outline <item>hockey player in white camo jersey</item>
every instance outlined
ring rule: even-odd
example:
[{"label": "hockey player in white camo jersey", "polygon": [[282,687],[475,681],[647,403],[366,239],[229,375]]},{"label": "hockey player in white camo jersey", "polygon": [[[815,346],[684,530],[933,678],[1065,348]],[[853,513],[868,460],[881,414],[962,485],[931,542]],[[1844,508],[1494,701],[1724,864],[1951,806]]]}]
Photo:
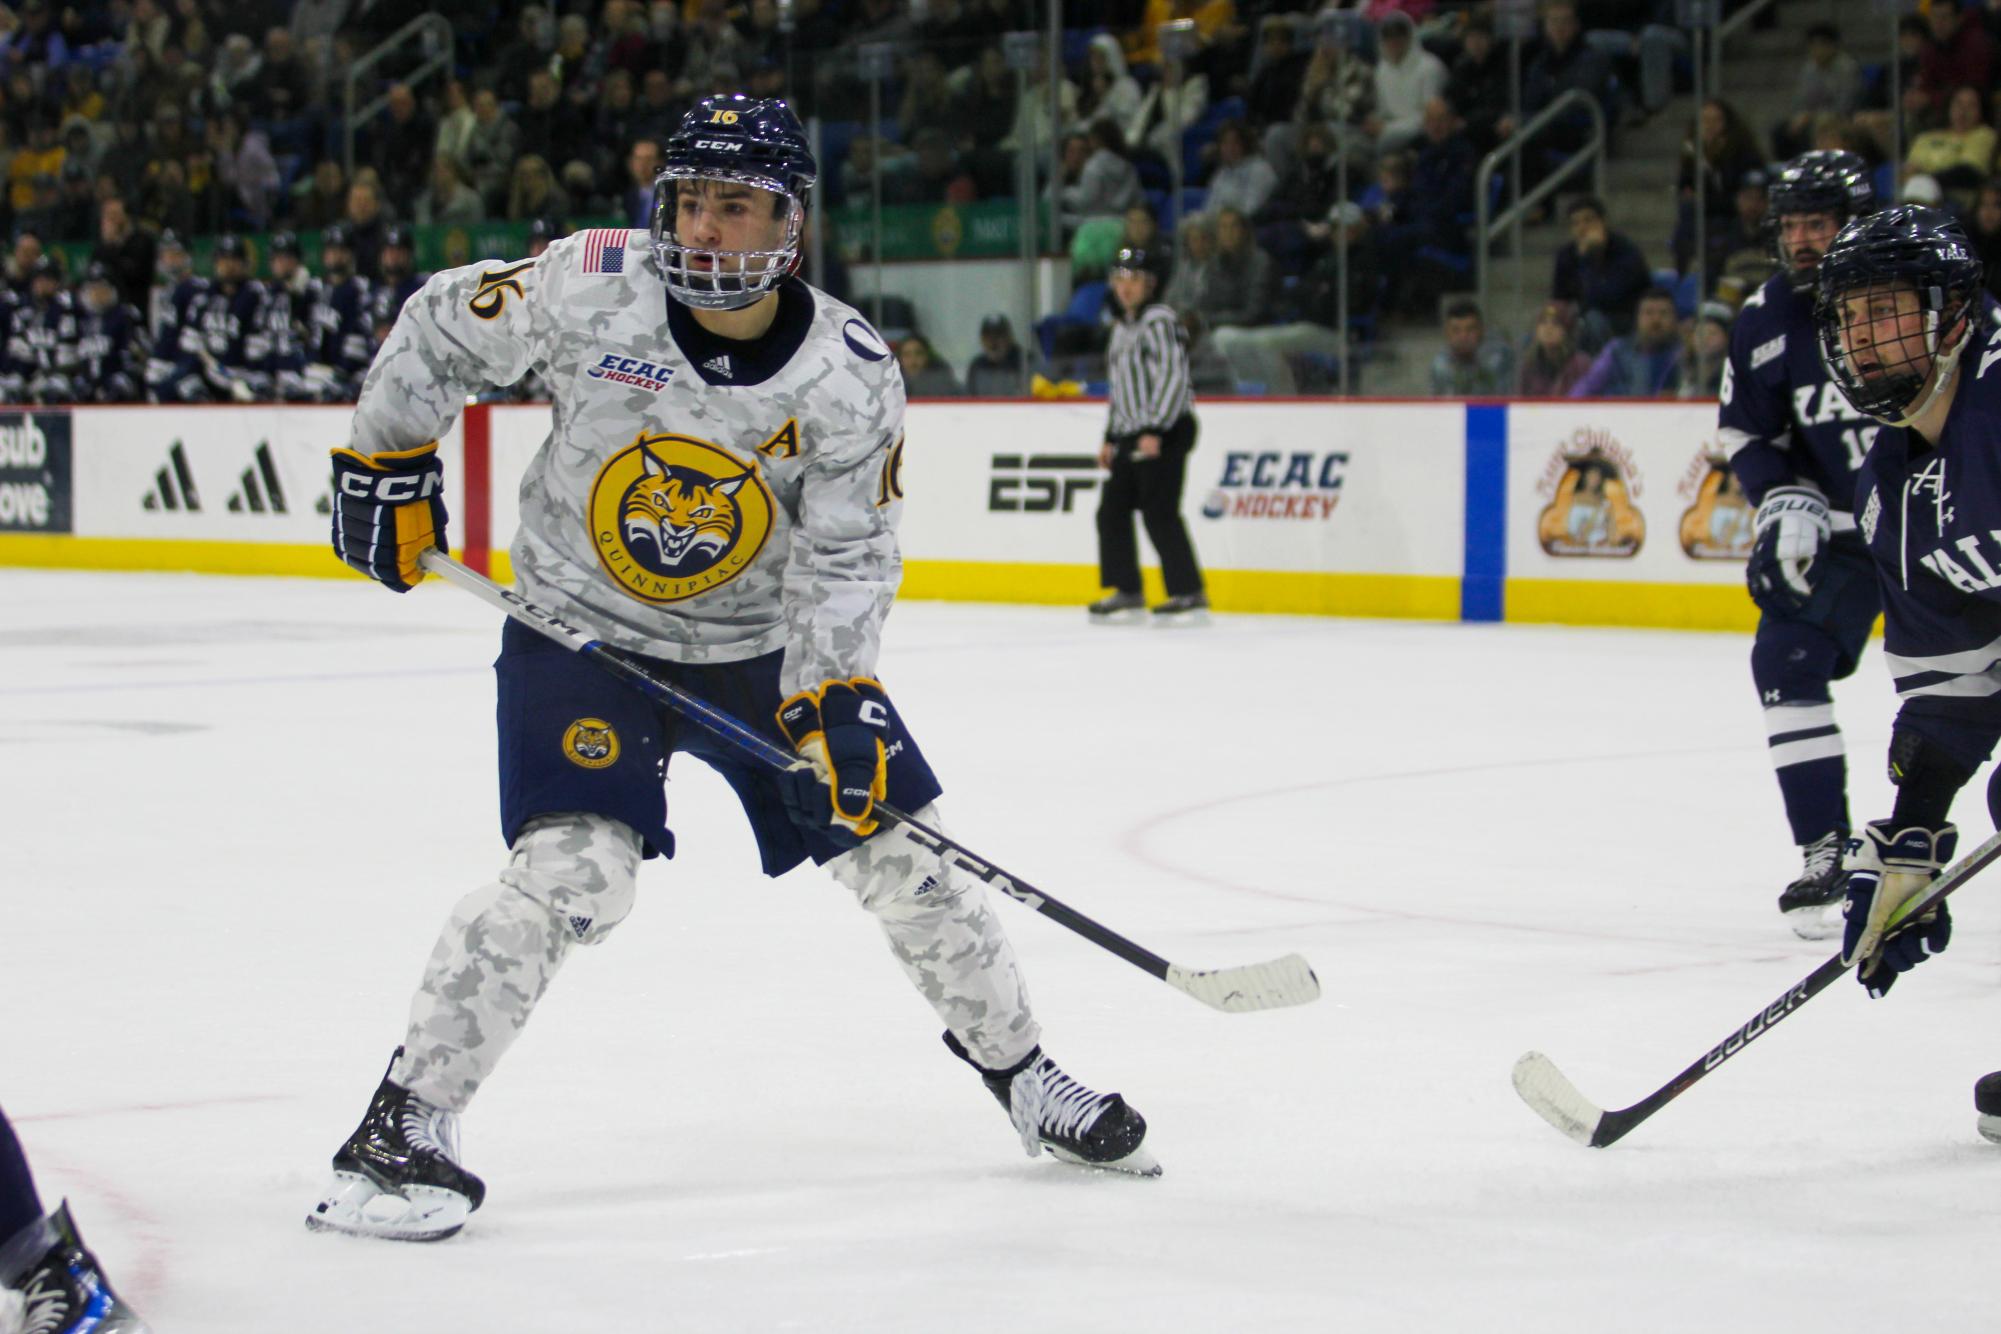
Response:
[{"label": "hockey player in white camo jersey", "polygon": [[944,1022],[946,1045],[978,1070],[1032,1157],[1046,1147],[1067,1161],[1153,1175],[1143,1119],[1119,1097],[1078,1084],[1045,1056],[1013,951],[979,885],[874,816],[880,799],[935,823],[938,784],[875,671],[880,629],[898,586],[904,398],[895,360],[859,314],[794,277],[814,164],[799,123],[784,102],[715,95],[699,102],[668,142],[650,232],[598,229],[559,240],[534,261],[478,264],[438,273],[406,306],[363,383],[349,448],[335,451],[334,547],[349,564],[399,592],[423,578],[418,556],[447,542],[435,443],[472,391],[513,383],[533,368],[553,391],[553,431],[526,471],[512,562],[522,592],[809,759],[796,780],[754,766],[569,651],[508,621],[496,665],[503,832],[513,855],[498,879],[461,900],[442,930],[413,1003],[406,1033],[358,1128],[334,1156],[332,1182],[306,1221],[311,1227],[416,1241],[450,1236],[483,1201],[485,1185],[460,1163],[458,1119],[521,1029],[570,950],[603,941],[633,908],[640,862],[674,853],[661,778],[676,751],[715,767],[738,793],[770,876],[812,857],[879,919],[898,962]]}]

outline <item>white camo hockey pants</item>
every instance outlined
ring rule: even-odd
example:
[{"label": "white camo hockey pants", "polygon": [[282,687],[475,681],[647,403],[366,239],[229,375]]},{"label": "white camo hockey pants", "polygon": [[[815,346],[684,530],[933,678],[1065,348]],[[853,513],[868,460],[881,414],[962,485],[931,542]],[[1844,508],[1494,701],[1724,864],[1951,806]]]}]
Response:
[{"label": "white camo hockey pants", "polygon": [[[573,947],[599,943],[631,912],[641,851],[635,834],[618,821],[580,814],[544,817],[524,828],[500,877],[459,901],[439,936],[412,1004],[407,1038],[390,1077],[435,1105],[462,1112],[508,1050]],[[891,828],[826,867],[880,922],[899,963],[948,1028],[987,1069],[1004,1069],[1022,1060],[1041,1040],[1016,959],[982,886]],[[938,828],[934,805],[915,814]]]}]

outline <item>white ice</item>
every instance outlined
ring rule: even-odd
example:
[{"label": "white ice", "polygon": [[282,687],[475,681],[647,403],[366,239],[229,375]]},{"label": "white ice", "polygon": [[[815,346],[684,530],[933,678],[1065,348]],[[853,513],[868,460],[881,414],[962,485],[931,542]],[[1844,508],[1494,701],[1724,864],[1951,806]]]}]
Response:
[{"label": "white ice", "polygon": [[[1012,1131],[845,893],[812,871],[765,883],[727,788],[695,764],[678,763],[669,794],[683,853],[645,870],[639,911],[602,949],[578,953],[466,1122],[466,1157],[491,1194],[462,1237],[430,1248],[309,1235],[300,1222],[400,1034],[408,995],[447,908],[498,866],[489,666],[499,629],[483,605],[434,585],[401,599],[358,582],[0,572],[0,792],[7,868],[0,952],[0,1091],[50,1200],[69,1195],[86,1236],[161,1334],[651,1331],[1970,1330],[1992,1317],[2001,1151],[1974,1136],[1971,1083],[2001,1062],[2001,886],[1968,887],[1953,950],[1874,1003],[1847,979],[1610,1150],[1568,1142],[1517,1102],[1507,1076],[1522,1050],[1545,1049],[1601,1105],[1625,1106],[1667,1079],[1826,957],[1782,925],[1773,897],[1794,871],[1741,636],[1223,616],[1201,632],[1094,629],[1075,610],[902,604],[891,618],[883,672],[948,787],[943,811],[969,845],[1175,961],[1206,967],[1306,952],[1327,995],[1298,1011],[1218,1015],[1016,905],[1002,905],[1058,1061],[1143,1108],[1166,1175],[1151,1181],[1094,1176],[1022,1155]],[[1875,653],[1838,695],[1859,820],[1888,813],[1882,757],[1894,705]],[[1989,829],[1980,785],[1958,803],[1969,846]]]}]

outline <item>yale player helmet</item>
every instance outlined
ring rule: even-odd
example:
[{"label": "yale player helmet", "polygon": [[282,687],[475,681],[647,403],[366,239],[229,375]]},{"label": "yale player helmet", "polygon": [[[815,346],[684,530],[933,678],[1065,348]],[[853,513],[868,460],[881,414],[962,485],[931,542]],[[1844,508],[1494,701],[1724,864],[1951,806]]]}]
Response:
[{"label": "yale player helmet", "polygon": [[1814,150],[1789,161],[1769,188],[1766,226],[1771,252],[1797,292],[1809,292],[1814,287],[1814,269],[1796,267],[1782,237],[1784,219],[1789,216],[1831,214],[1837,228],[1876,210],[1876,199],[1870,167],[1859,155],[1843,150]]},{"label": "yale player helmet", "polygon": [[[707,309],[738,309],[755,303],[797,269],[808,195],[817,177],[817,167],[800,121],[783,99],[712,94],[698,101],[663,145],[663,167],[656,178],[650,230],[653,250],[672,296],[687,305]],[[710,250],[684,246],[675,233],[679,183],[702,179],[765,189],[781,197],[782,240],[774,249]]]},{"label": "yale player helmet", "polygon": [[[1960,224],[1948,214],[1921,206],[1899,205],[1847,223],[1819,265],[1816,320],[1821,361],[1855,409],[1895,425],[1907,424],[1948,383],[1968,338],[1965,332],[1946,347],[1942,341],[1977,308],[1984,269]],[[1873,328],[1892,317],[1849,319],[1848,303],[1881,295],[1899,298],[1901,293],[1915,294],[1915,306],[1897,306],[1918,328],[1907,336],[1876,339]],[[1913,356],[1908,344],[1921,337],[1924,353]],[[1922,402],[1916,401],[1929,380],[1931,388]]]}]

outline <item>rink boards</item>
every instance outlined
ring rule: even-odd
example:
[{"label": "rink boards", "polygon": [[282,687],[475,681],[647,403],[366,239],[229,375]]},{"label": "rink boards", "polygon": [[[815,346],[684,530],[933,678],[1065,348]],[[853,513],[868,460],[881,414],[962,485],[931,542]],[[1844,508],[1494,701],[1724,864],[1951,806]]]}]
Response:
[{"label": "rink boards", "polygon": [[[1261,400],[1199,404],[1200,436],[1188,463],[1183,509],[1219,610],[1740,629],[1755,619],[1742,582],[1752,517],[1715,444],[1715,405],[1707,403]],[[0,413],[0,565],[348,576],[329,551],[327,449],[347,438],[348,407],[91,407]],[[1097,448],[1106,416],[1103,403],[938,401],[911,404],[899,471],[906,597],[993,602],[1078,603],[1096,595]],[[550,428],[546,406],[472,405],[441,441],[453,538],[467,561],[506,576],[519,477]]]}]

